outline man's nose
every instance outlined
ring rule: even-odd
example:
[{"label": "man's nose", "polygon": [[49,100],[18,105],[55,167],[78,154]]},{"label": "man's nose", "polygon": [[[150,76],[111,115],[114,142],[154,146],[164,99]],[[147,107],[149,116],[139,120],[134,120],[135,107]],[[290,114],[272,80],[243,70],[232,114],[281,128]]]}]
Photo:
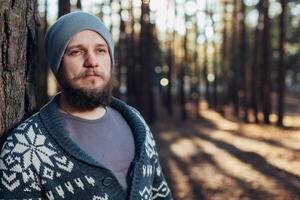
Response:
[{"label": "man's nose", "polygon": [[97,58],[94,52],[87,52],[84,65],[86,67],[98,67],[98,63]]}]

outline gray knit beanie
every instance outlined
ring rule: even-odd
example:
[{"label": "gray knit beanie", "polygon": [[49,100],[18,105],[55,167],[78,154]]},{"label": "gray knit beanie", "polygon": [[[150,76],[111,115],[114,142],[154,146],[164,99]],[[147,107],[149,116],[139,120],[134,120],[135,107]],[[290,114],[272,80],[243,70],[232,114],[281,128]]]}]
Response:
[{"label": "gray knit beanie", "polygon": [[57,74],[58,71],[67,46],[72,36],[81,31],[86,30],[92,30],[100,34],[107,43],[112,63],[112,66],[114,66],[114,46],[112,37],[109,31],[105,26],[99,19],[99,18],[86,12],[78,11],[77,12],[73,12],[65,15],[59,18],[50,28],[47,32],[45,38],[45,48],[47,59],[49,60],[53,73]]}]

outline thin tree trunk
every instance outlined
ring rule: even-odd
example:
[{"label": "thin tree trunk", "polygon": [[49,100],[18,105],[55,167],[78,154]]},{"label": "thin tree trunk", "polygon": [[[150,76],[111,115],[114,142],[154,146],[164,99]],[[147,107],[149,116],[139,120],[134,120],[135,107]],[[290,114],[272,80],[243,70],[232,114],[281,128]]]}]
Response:
[{"label": "thin tree trunk", "polygon": [[36,83],[34,75],[34,70],[36,69],[37,37],[37,26],[38,22],[37,13],[37,0],[17,1],[7,0],[0,3],[0,66],[0,134],[4,134],[16,125],[22,118],[26,117],[34,111],[36,103],[36,92],[35,87]]},{"label": "thin tree trunk", "polygon": [[196,95],[195,102],[196,113],[196,117],[200,117],[200,100],[201,96],[200,92],[201,68],[199,60],[198,47],[199,49],[198,41],[197,41],[200,34],[198,24],[196,21],[195,26],[196,34],[194,39],[195,45],[196,43],[196,48],[194,54],[195,70],[195,74],[194,76],[196,81],[195,82],[195,91]]},{"label": "thin tree trunk", "polygon": [[247,50],[246,31],[245,20],[246,8],[245,4],[242,0],[241,3],[241,22],[240,20],[241,26],[240,24],[241,29],[241,33],[240,46],[239,50],[240,54],[239,59],[240,57],[240,65],[243,83],[242,82],[243,100],[243,107],[244,113],[243,120],[246,122],[248,122],[248,100],[247,79],[248,81],[247,74],[246,66],[247,62]]},{"label": "thin tree trunk", "polygon": [[81,0],[77,0],[76,7],[81,10],[82,8]]},{"label": "thin tree trunk", "polygon": [[[209,106],[211,106],[210,91],[208,77],[208,61],[207,50],[208,42],[206,34],[206,32],[204,32],[204,39],[205,37],[204,45],[203,66],[203,77],[205,85],[205,98]],[[205,18],[205,27],[207,26],[207,22],[208,4],[208,0],[206,0],[206,4],[205,13],[206,13]]]},{"label": "thin tree trunk", "polygon": [[[113,26],[113,22],[112,17],[113,13],[111,12],[114,10],[110,9],[109,18],[110,16],[110,24],[109,28],[110,32],[112,32]],[[113,1],[114,0],[110,0],[109,3],[109,5],[112,5]]]},{"label": "thin tree trunk", "polygon": [[217,46],[215,42],[213,42],[214,49],[215,49],[213,57],[213,72],[214,76],[213,87],[213,106],[216,110],[217,109],[218,101],[218,93],[217,89],[218,85],[218,63],[217,58],[218,60],[217,56],[218,58]]},{"label": "thin tree trunk", "polygon": [[[172,81],[173,68],[175,68],[175,55],[174,51],[175,35],[176,34],[175,29],[175,23],[173,23],[173,28],[172,32],[169,37],[171,38],[168,41],[168,47],[167,64],[169,68],[169,69],[167,73],[167,77],[169,81],[169,83],[167,87],[167,94],[166,103],[167,111],[169,115],[173,115],[173,100],[172,95],[173,79]],[[174,5],[174,12],[175,16],[177,16],[176,1],[173,1]]]},{"label": "thin tree trunk", "polygon": [[123,20],[122,15],[123,10],[122,5],[122,1],[120,0],[118,2],[120,7],[119,11],[120,23],[120,28],[119,39],[118,43],[116,47],[116,65],[114,69],[115,70],[114,73],[116,74],[117,84],[118,82],[118,87],[115,87],[114,91],[114,95],[118,97],[120,97],[123,91],[120,91],[120,90],[124,83],[124,74],[123,74],[125,70],[124,71],[126,64],[126,30],[125,32],[126,26],[126,22]]},{"label": "thin tree trunk", "polygon": [[70,0],[59,0],[58,11],[58,17],[59,17],[68,13],[70,13],[71,9],[71,7]]},{"label": "thin tree trunk", "polygon": [[254,43],[252,55],[253,55],[251,66],[251,106],[253,110],[253,113],[255,118],[255,122],[258,123],[259,122],[258,115],[258,95],[259,97],[258,88],[258,70],[258,64],[259,56],[258,58],[259,53],[260,33],[260,29],[259,29],[261,22],[261,0],[257,5],[257,9],[259,14],[258,23],[254,35]]},{"label": "thin tree trunk", "polygon": [[130,7],[129,8],[130,20],[131,34],[129,35],[127,47],[127,57],[126,61],[127,71],[126,81],[127,85],[127,97],[128,103],[132,104],[133,105],[137,105],[135,95],[137,91],[136,76],[136,59],[137,61],[136,50],[135,31],[135,22],[134,18],[135,18],[133,11],[133,0],[130,0],[129,3]]},{"label": "thin tree trunk", "polygon": [[232,28],[231,47],[231,51],[230,64],[231,68],[233,71],[233,75],[230,82],[231,86],[229,87],[231,92],[230,93],[232,98],[234,109],[235,114],[238,115],[239,115],[239,81],[238,70],[237,59],[238,61],[237,51],[238,43],[237,45],[238,31],[238,0],[234,0],[233,3],[234,9],[232,18]]},{"label": "thin tree trunk", "polygon": [[48,26],[47,18],[48,14],[48,0],[45,0],[45,4],[44,5],[45,7],[43,19],[39,28],[38,47],[39,51],[38,52],[38,65],[36,70],[37,86],[37,106],[38,108],[44,105],[48,100],[47,88],[48,86],[47,82],[48,72],[49,67],[47,65],[46,57],[44,49],[44,39]]},{"label": "thin tree trunk", "polygon": [[[212,44],[214,48],[213,59],[213,72],[214,76],[213,87],[212,100],[212,104],[215,110],[216,108],[217,110],[218,100],[218,95],[217,91],[218,81],[218,59],[217,45],[215,41],[212,41]],[[214,20],[213,17],[213,12],[212,8],[210,8],[209,15],[212,22],[212,26],[214,34],[216,33]]]},{"label": "thin tree trunk", "polygon": [[262,73],[263,93],[263,106],[264,122],[266,123],[270,123],[269,118],[269,117],[271,110],[271,99],[270,95],[271,91],[270,84],[270,45],[270,32],[269,27],[270,25],[268,13],[269,9],[269,0],[263,0],[262,7],[263,16],[264,24],[263,34],[262,51],[262,61],[261,65]]},{"label": "thin tree trunk", "polygon": [[153,51],[152,53],[153,45],[153,32],[154,27],[150,23],[150,11],[149,4],[144,0],[142,0],[140,21],[141,25],[140,40],[139,46],[140,54],[139,77],[138,75],[139,90],[136,96],[138,100],[138,105],[146,120],[150,122],[150,123],[154,121],[154,101],[152,85],[153,73]]},{"label": "thin tree trunk", "polygon": [[282,11],[280,17],[279,26],[280,30],[279,47],[280,56],[279,59],[279,70],[278,89],[278,116],[277,125],[282,126],[283,126],[284,108],[285,88],[285,76],[286,72],[285,65],[285,51],[284,47],[285,41],[285,34],[286,28],[285,24],[286,8],[287,1],[286,0],[282,0],[280,1],[281,3]]},{"label": "thin tree trunk", "polygon": [[[185,87],[185,69],[188,64],[188,48],[187,50],[188,31],[186,27],[186,32],[184,38],[183,47],[184,53],[184,57],[180,67],[179,77],[180,85],[180,97],[179,95],[180,103],[180,108],[181,118],[182,120],[186,120],[187,118],[186,108],[185,110],[186,102]],[[185,24],[186,26],[187,19],[187,15],[185,15]]]},{"label": "thin tree trunk", "polygon": [[228,2],[227,1],[223,1],[223,22],[224,26],[222,36],[223,39],[222,44],[222,48],[221,52],[222,52],[221,58],[222,56],[221,67],[222,67],[221,70],[222,77],[221,75],[219,81],[222,88],[221,93],[219,100],[220,105],[219,112],[221,112],[222,116],[224,113],[224,107],[227,101],[226,97],[228,96],[227,92],[225,91],[228,91],[227,86],[227,84],[225,84],[226,80],[228,80],[228,56],[227,51],[228,47],[227,42],[228,41],[227,34],[227,12],[226,8],[228,4]]},{"label": "thin tree trunk", "polygon": [[174,64],[173,57],[175,56],[173,55],[172,40],[168,41],[168,50],[167,61],[168,69],[169,69],[167,73],[167,77],[169,81],[169,83],[167,87],[167,92],[166,105],[168,114],[171,115],[173,114],[172,97],[172,75]]}]

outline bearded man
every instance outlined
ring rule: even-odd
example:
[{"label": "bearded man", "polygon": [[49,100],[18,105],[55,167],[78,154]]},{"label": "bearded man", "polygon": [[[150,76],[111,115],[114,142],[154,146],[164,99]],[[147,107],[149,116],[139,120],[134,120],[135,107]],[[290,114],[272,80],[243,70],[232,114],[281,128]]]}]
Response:
[{"label": "bearded man", "polygon": [[53,99],[38,112],[23,122],[8,135],[0,153],[0,199],[89,199],[93,200],[154,199],[172,199],[169,188],[162,172],[159,161],[154,139],[149,128],[138,111],[117,98],[112,97],[112,88],[114,65],[114,46],[111,34],[101,21],[96,16],[83,12],[74,12],[63,16],[56,21],[47,32],[45,40],[45,50],[52,70],[62,90]]}]

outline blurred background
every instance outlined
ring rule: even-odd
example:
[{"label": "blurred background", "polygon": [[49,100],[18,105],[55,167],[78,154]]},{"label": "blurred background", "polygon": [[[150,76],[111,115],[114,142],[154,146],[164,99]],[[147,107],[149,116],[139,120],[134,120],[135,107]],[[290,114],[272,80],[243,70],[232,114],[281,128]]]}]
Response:
[{"label": "blurred background", "polygon": [[[68,0],[38,0],[38,10],[40,18],[40,45],[39,66],[46,66],[43,51],[43,37],[47,29],[60,16],[69,12],[79,10],[90,12],[100,17],[112,33],[116,44],[116,68],[115,95],[138,107],[148,121],[155,122],[163,113],[169,116],[177,115],[180,120],[197,117],[202,106],[211,108],[223,115],[232,114],[245,122],[257,123],[276,124],[280,126],[288,126],[297,125],[295,120],[286,114],[296,111],[294,107],[290,108],[300,89],[300,55],[299,44],[300,2],[294,1],[264,0],[189,0],[142,0],[90,0],[86,1]],[[52,96],[58,91],[53,78],[49,73],[43,85],[47,85],[47,96]]]},{"label": "blurred background", "polygon": [[37,94],[36,107],[41,107],[58,91],[55,79],[47,66],[43,44],[45,32],[58,17],[71,11],[82,10],[99,16],[112,33],[115,43],[116,78],[114,94],[139,110],[151,125],[157,144],[163,169],[175,199],[189,200],[208,199],[288,199],[300,199],[300,44],[300,1],[295,0],[86,0],[38,0],[36,3],[39,19],[37,47],[38,51],[36,69],[37,78],[36,83]]}]

